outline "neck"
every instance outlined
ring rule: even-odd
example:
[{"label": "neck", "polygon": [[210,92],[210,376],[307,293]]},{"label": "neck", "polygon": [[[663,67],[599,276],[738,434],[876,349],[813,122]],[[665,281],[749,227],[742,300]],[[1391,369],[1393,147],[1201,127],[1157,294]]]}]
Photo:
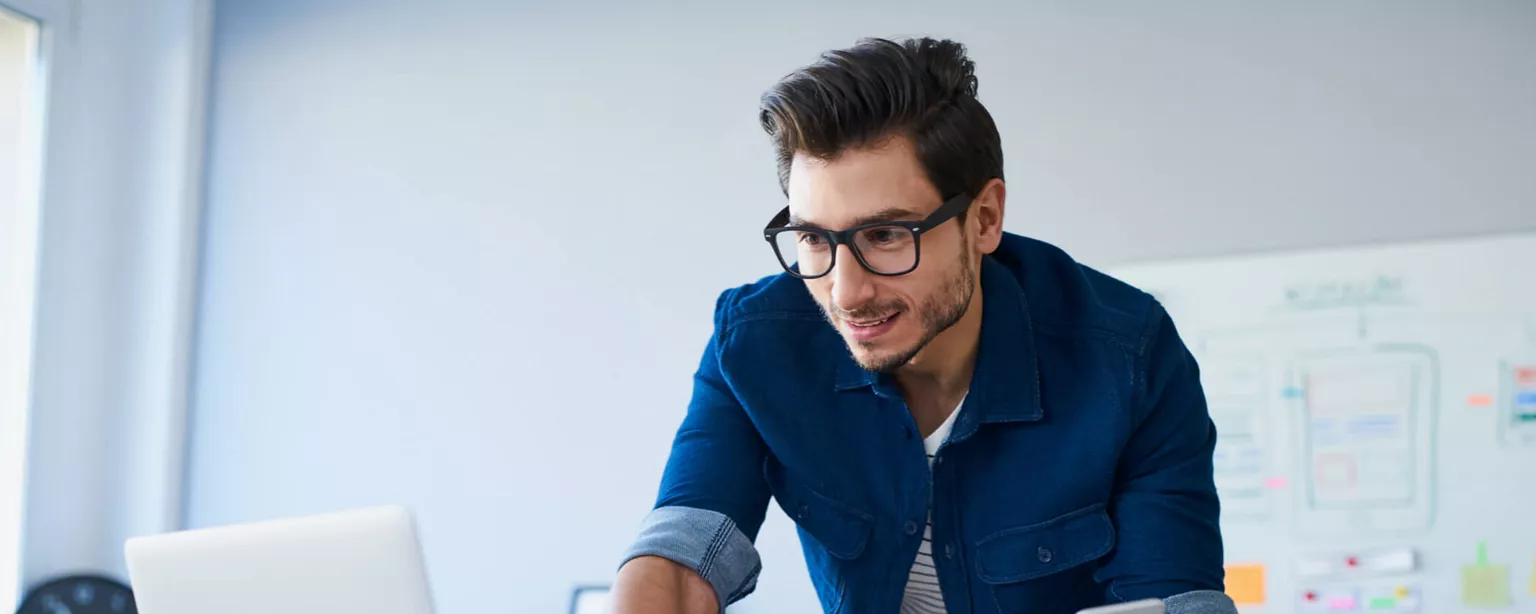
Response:
[{"label": "neck", "polygon": [[982,317],[982,288],[978,286],[972,296],[966,312],[957,322],[934,338],[908,363],[893,374],[896,383],[901,389],[910,409],[925,433],[929,432],[946,418],[968,391],[973,374],[979,342]]}]

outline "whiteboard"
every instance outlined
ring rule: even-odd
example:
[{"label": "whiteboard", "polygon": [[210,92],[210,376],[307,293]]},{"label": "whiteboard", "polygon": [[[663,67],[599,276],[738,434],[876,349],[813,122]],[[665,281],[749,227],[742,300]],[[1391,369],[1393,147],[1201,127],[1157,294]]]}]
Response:
[{"label": "whiteboard", "polygon": [[1154,295],[1165,305],[1201,367],[1201,378],[1218,435],[1215,465],[1227,559],[1227,589],[1245,612],[1387,612],[1433,614],[1496,611],[1536,613],[1536,235],[1507,236],[1121,266],[1107,272]]}]

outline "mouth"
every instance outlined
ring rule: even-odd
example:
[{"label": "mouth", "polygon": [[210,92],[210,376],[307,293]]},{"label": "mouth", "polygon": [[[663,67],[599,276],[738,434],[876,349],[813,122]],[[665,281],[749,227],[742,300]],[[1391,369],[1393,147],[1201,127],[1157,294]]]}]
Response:
[{"label": "mouth", "polygon": [[896,312],[877,319],[870,319],[858,320],[844,319],[843,322],[847,325],[845,329],[851,338],[857,341],[864,342],[871,341],[889,332],[902,314],[901,312]]}]

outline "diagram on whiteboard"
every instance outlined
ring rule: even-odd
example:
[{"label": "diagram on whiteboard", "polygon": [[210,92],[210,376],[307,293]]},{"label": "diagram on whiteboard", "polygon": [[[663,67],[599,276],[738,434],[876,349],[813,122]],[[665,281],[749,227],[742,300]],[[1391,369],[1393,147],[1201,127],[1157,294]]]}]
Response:
[{"label": "diagram on whiteboard", "polygon": [[1432,477],[1435,371],[1434,351],[1413,346],[1380,346],[1325,353],[1304,358],[1295,369],[1293,385],[1300,389],[1298,419],[1302,445],[1300,477],[1305,485],[1297,494],[1304,507],[1296,523],[1302,532],[1319,533],[1362,531],[1398,532],[1428,528],[1433,508]]},{"label": "diagram on whiteboard", "polygon": [[1532,355],[1504,361],[1501,371],[1503,381],[1501,398],[1503,409],[1501,423],[1504,443],[1511,445],[1536,445],[1536,355]]},{"label": "diagram on whiteboard", "polygon": [[1387,612],[1425,614],[1482,608],[1519,613],[1536,612],[1536,498],[1536,234],[1127,266],[1108,272],[1154,295],[1166,308],[1196,359],[1217,439],[1211,467],[1221,504],[1229,593],[1243,612]]},{"label": "diagram on whiteboard", "polygon": [[1212,362],[1212,367],[1203,371],[1202,383],[1206,390],[1210,414],[1219,434],[1213,457],[1214,479],[1221,494],[1224,513],[1231,516],[1262,517],[1270,513],[1267,497],[1267,480],[1270,474],[1267,445],[1269,434],[1266,427],[1268,400],[1265,364],[1258,355],[1228,357]]}]

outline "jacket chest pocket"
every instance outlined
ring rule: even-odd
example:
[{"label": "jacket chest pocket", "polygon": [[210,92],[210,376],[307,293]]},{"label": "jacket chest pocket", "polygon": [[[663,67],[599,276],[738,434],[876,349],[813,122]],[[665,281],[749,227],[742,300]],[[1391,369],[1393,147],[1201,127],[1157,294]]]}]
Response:
[{"label": "jacket chest pocket", "polygon": [[1092,578],[1097,566],[1090,564],[1110,553],[1115,543],[1115,530],[1103,504],[1095,504],[1042,523],[1006,529],[983,538],[976,545],[976,574],[991,590],[999,612],[1019,612],[1027,609],[1048,612],[1068,612],[1099,603],[1102,598],[1101,591]]},{"label": "jacket chest pocket", "polygon": [[784,512],[796,523],[811,578],[826,612],[838,612],[847,589],[846,582],[854,561],[863,555],[871,535],[874,521],[870,515],[823,494],[788,476],[781,467],[770,465],[765,471],[771,489]]}]

